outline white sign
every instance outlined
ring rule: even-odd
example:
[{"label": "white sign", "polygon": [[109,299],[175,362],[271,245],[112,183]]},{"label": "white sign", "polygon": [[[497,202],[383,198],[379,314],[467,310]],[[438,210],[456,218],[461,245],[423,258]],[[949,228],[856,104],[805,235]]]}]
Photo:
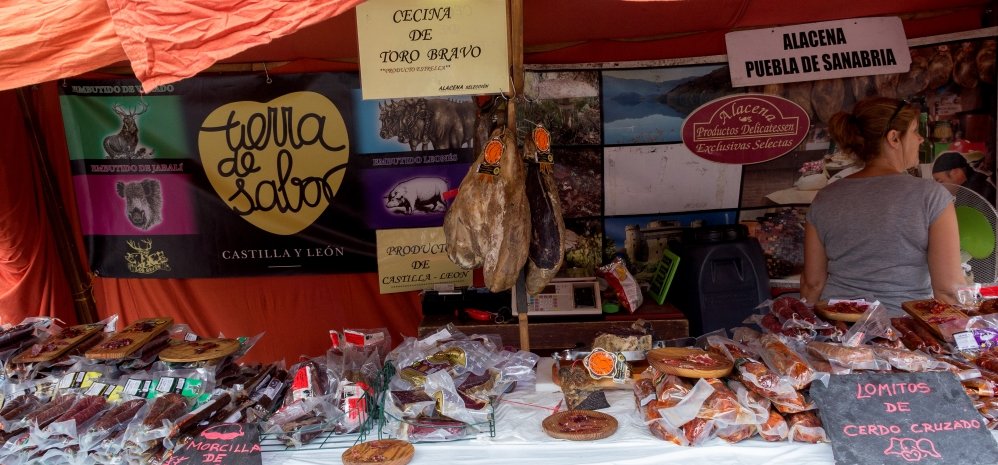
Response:
[{"label": "white sign", "polygon": [[506,0],[367,0],[356,7],[362,94],[364,99],[378,99],[450,95],[489,94],[509,91],[509,55]]},{"label": "white sign", "polygon": [[731,32],[725,35],[731,80],[734,87],[883,74],[904,73],[909,71],[911,58],[901,21],[899,17],[877,17],[812,23],[784,27]]}]

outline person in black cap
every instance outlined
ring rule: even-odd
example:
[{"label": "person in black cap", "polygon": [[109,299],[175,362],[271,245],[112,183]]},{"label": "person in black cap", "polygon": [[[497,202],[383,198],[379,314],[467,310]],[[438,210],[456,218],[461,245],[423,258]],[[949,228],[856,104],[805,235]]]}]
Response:
[{"label": "person in black cap", "polygon": [[932,175],[935,180],[939,182],[958,185],[969,188],[981,195],[993,205],[996,201],[996,187],[988,180],[986,175],[975,170],[969,165],[965,157],[958,152],[943,152],[938,156],[933,164]]}]

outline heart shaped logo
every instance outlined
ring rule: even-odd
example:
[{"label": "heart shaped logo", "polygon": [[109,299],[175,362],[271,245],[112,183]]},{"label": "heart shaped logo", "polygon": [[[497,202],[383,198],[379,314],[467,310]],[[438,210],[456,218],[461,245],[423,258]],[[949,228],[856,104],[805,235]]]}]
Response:
[{"label": "heart shaped logo", "polygon": [[256,227],[275,234],[286,235],[296,234],[314,222],[330,204],[343,181],[349,154],[349,143],[347,129],[341,113],[329,99],[319,93],[303,91],[287,94],[265,103],[246,101],[232,102],[216,109],[202,121],[198,139],[199,152],[208,180],[218,195],[231,209]]}]

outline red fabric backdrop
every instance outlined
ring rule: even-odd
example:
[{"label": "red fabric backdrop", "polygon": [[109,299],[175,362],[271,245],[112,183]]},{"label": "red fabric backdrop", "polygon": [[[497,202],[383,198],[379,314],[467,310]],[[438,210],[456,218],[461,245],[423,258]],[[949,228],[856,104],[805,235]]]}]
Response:
[{"label": "red fabric backdrop", "polygon": [[[233,337],[266,334],[247,356],[246,361],[296,360],[299,355],[321,355],[329,346],[328,330],[348,328],[388,328],[394,341],[399,342],[404,336],[414,336],[421,318],[419,293],[379,294],[376,273],[334,275],[307,275],[284,277],[196,279],[116,279],[93,277],[93,290],[100,320],[117,313],[123,324],[147,317],[169,316],[189,326],[200,335]],[[16,323],[29,316],[55,316],[73,325],[76,321],[70,288],[51,237],[52,228],[45,213],[39,173],[33,162],[31,134],[18,104],[17,91],[0,92],[0,108],[9,109],[0,114],[0,136],[8,148],[2,156],[4,163],[0,171],[0,317],[3,323]],[[58,103],[58,85],[52,82],[24,89],[30,105],[36,112],[50,163],[80,251],[82,247],[69,169],[68,155]]]},{"label": "red fabric backdrop", "polygon": [[57,316],[68,323],[76,323],[71,294],[51,236],[52,227],[47,216],[46,207],[42,202],[42,174],[35,163],[37,156],[32,147],[31,135],[15,91],[0,92],[0,108],[6,109],[0,115],[0,140],[4,141],[4,152],[0,157],[3,161],[0,171],[0,323],[17,323],[29,316]]}]

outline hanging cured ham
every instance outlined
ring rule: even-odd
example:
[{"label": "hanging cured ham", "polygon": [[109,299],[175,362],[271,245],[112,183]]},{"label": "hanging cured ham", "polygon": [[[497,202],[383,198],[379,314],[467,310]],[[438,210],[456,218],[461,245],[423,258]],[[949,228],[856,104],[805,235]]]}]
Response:
[{"label": "hanging cured ham", "polygon": [[513,286],[527,259],[531,226],[529,209],[524,187],[526,174],[523,162],[516,154],[513,130],[503,127],[493,130],[478,157],[472,164],[460,186],[459,191],[444,220],[444,231],[450,259],[461,268],[470,269],[482,266],[485,284],[492,293],[509,289]]},{"label": "hanging cured ham", "polygon": [[894,98],[898,98],[897,90],[897,86],[900,78],[899,74],[879,74],[874,76],[874,81],[877,94],[883,97]]},{"label": "hanging cured ham", "polygon": [[802,82],[787,83],[784,89],[786,93],[786,98],[797,104],[808,114],[809,118],[814,118],[814,110],[812,104],[811,94],[813,85],[812,81],[806,81]]},{"label": "hanging cured ham", "polygon": [[845,98],[846,92],[845,82],[842,78],[815,81],[812,89],[811,98],[814,114],[819,121],[827,124],[832,115],[840,111]]},{"label": "hanging cured ham", "polygon": [[995,64],[996,40],[990,39],[984,41],[982,48],[977,52],[976,61],[979,80],[994,85],[995,79]]},{"label": "hanging cured ham", "polygon": [[853,97],[855,101],[859,101],[876,94],[876,90],[872,76],[855,76],[846,79],[846,81]]},{"label": "hanging cured ham", "polygon": [[976,57],[977,53],[974,42],[962,42],[954,60],[954,66],[952,75],[954,82],[965,88],[975,88],[978,83],[978,74]]},{"label": "hanging cured ham", "polygon": [[930,58],[928,72],[930,89],[935,89],[945,84],[949,81],[953,71],[954,63],[949,45],[940,45],[936,47],[936,53]]},{"label": "hanging cured ham", "polygon": [[918,94],[928,88],[928,67],[929,59],[919,53],[916,49],[911,49],[911,64],[908,73],[899,75],[898,90],[898,96],[905,98]]},{"label": "hanging cured ham", "polygon": [[553,158],[550,151],[550,135],[546,129],[537,125],[526,139],[524,145],[524,156],[529,161],[527,169],[526,194],[530,205],[531,225],[531,235],[526,276],[526,289],[529,294],[536,295],[543,290],[559,270],[564,260],[565,244],[565,228],[557,185],[553,173]]}]

